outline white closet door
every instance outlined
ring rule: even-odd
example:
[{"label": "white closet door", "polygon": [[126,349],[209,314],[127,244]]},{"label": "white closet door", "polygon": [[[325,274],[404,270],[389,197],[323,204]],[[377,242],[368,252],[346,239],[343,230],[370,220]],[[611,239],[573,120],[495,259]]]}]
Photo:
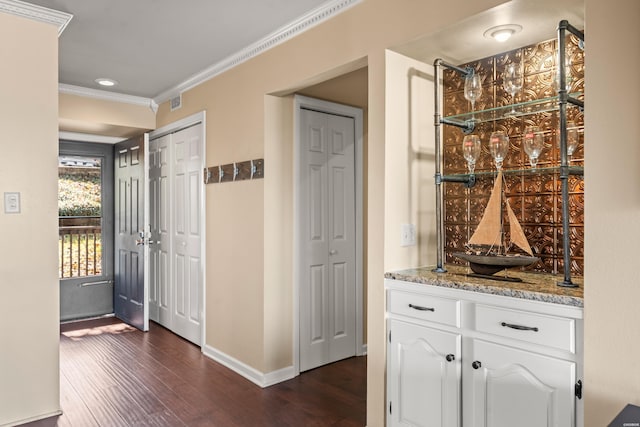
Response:
[{"label": "white closet door", "polygon": [[301,110],[301,148],[304,159],[301,163],[301,175],[305,180],[305,190],[301,192],[300,232],[305,242],[301,255],[302,282],[300,288],[300,371],[306,370],[355,355],[356,344],[355,247],[355,206],[354,119],[310,110]]},{"label": "white closet door", "polygon": [[201,198],[203,181],[202,174],[202,125],[197,125],[180,131],[171,135],[172,155],[173,166],[172,170],[173,192],[172,208],[173,212],[172,230],[173,268],[173,329],[176,333],[197,344],[201,343],[202,296],[201,292],[203,280],[202,274],[201,243],[202,236],[201,223]]},{"label": "white closet door", "polygon": [[171,245],[170,220],[170,188],[169,171],[170,165],[169,161],[170,153],[169,146],[171,139],[171,135],[167,135],[151,141],[149,157],[150,161],[149,169],[150,205],[150,282],[150,319],[155,321],[166,327],[171,329],[170,249]]},{"label": "white closet door", "polygon": [[203,284],[202,241],[201,217],[203,210],[202,190],[203,152],[203,125],[199,124],[155,139],[151,142],[149,175],[150,179],[150,203],[151,207],[150,224],[151,235],[150,256],[151,283],[150,300],[150,317],[155,321],[195,344],[201,345],[202,337]]}]

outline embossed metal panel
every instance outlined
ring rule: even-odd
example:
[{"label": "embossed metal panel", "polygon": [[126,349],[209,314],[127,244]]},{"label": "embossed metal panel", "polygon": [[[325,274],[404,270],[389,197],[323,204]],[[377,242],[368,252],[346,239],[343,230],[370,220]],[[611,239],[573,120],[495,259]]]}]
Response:
[{"label": "embossed metal panel", "polygon": [[[504,130],[510,137],[510,149],[504,164],[505,169],[524,170],[524,172],[506,176],[506,195],[520,222],[535,255],[541,258],[540,262],[526,268],[533,271],[556,273],[563,270],[561,207],[562,203],[559,173],[530,174],[527,155],[522,148],[522,135],[526,126],[537,125],[544,133],[544,148],[539,158],[538,169],[560,166],[560,156],[557,139],[559,123],[557,112],[541,112],[533,115],[480,123],[474,131],[482,141],[482,152],[476,164],[476,172],[496,171],[487,146],[489,135],[495,130]],[[476,110],[509,105],[514,99],[502,88],[502,75],[506,64],[523,61],[524,79],[523,89],[514,96],[516,102],[556,96],[557,40],[550,40],[460,65],[472,67],[483,76],[483,94],[476,104]],[[494,177],[477,174],[478,181],[472,189],[466,189],[462,184],[444,183],[445,262],[459,264],[463,262],[450,254],[465,249],[465,245],[479,222],[488,198]],[[571,233],[572,275],[581,276],[584,270],[584,179],[578,176],[570,176],[569,181],[569,218]],[[443,126],[443,174],[466,173],[466,163],[461,154],[461,145],[464,134],[457,127]],[[463,96],[463,77],[450,70],[444,70],[444,115],[464,113],[470,110],[470,104]],[[578,46],[578,39],[572,35],[568,39],[570,92],[582,92],[584,88],[584,53]],[[571,159],[570,165],[584,165],[584,115],[578,108],[568,107],[568,120],[573,121],[578,128],[579,144]]]}]

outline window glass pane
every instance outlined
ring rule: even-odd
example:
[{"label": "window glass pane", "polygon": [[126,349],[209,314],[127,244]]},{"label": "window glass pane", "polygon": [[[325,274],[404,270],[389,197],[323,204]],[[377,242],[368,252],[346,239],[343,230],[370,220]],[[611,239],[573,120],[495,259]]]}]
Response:
[{"label": "window glass pane", "polygon": [[102,192],[101,171],[101,158],[96,158],[64,155],[59,157],[59,278],[65,278],[95,276],[102,275],[102,231],[101,226],[102,220],[101,196]]}]

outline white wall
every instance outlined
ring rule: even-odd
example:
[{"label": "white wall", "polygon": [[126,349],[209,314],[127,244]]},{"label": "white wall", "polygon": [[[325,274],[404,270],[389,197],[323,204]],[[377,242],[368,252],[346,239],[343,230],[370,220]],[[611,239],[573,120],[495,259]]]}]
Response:
[{"label": "white wall", "polygon": [[640,69],[640,0],[586,0],[585,98],[585,370],[585,418],[587,427],[607,426],[627,403],[640,405],[640,273],[638,269],[638,243],[640,239],[640,138],[635,127],[640,119],[640,81],[637,77]]},{"label": "white wall", "polygon": [[0,105],[0,122],[2,126],[0,165],[0,196],[5,192],[19,192],[21,197],[21,214],[7,214],[0,208],[0,426],[52,415],[59,410],[59,307],[57,229],[58,76],[57,27],[0,13],[0,91],[3,101]]}]

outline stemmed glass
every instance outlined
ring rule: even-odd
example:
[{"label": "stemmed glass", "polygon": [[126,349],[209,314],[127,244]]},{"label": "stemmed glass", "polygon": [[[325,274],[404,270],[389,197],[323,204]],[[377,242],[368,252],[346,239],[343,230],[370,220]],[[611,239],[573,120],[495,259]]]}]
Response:
[{"label": "stemmed glass", "polygon": [[470,175],[474,173],[475,165],[476,162],[479,157],[481,150],[481,143],[480,138],[476,135],[466,135],[463,139],[462,148],[463,156],[467,163]]},{"label": "stemmed glass", "polygon": [[[567,140],[566,138],[568,160],[570,161],[573,154],[578,146],[579,141],[578,134],[578,129],[573,121],[567,121],[566,127],[567,129]],[[560,148],[560,134],[558,134],[557,143]]]},{"label": "stemmed glass", "polygon": [[[565,89],[568,93],[570,91],[572,82],[571,70],[572,62],[570,56],[565,56]],[[560,89],[560,68],[558,65],[556,72],[554,83],[554,87],[558,92]]]},{"label": "stemmed glass", "polygon": [[482,91],[482,84],[480,75],[471,69],[471,71],[467,74],[465,78],[464,89],[464,97],[471,103],[472,115],[471,121],[475,121],[474,110],[475,101],[481,97]]},{"label": "stemmed glass", "polygon": [[494,131],[491,135],[489,141],[489,150],[494,160],[497,169],[501,170],[503,162],[508,152],[509,146],[509,137],[502,131]]},{"label": "stemmed glass", "polygon": [[510,63],[506,67],[503,76],[503,86],[506,92],[510,94],[512,98],[512,107],[511,112],[507,113],[510,115],[515,115],[516,113],[514,103],[515,105],[515,94],[521,90],[523,86],[523,79],[521,70],[519,64]]},{"label": "stemmed glass", "polygon": [[523,138],[523,146],[525,151],[529,158],[530,164],[533,169],[535,169],[544,144],[544,139],[543,135],[540,131],[538,126],[529,126],[525,128],[525,132]]}]

